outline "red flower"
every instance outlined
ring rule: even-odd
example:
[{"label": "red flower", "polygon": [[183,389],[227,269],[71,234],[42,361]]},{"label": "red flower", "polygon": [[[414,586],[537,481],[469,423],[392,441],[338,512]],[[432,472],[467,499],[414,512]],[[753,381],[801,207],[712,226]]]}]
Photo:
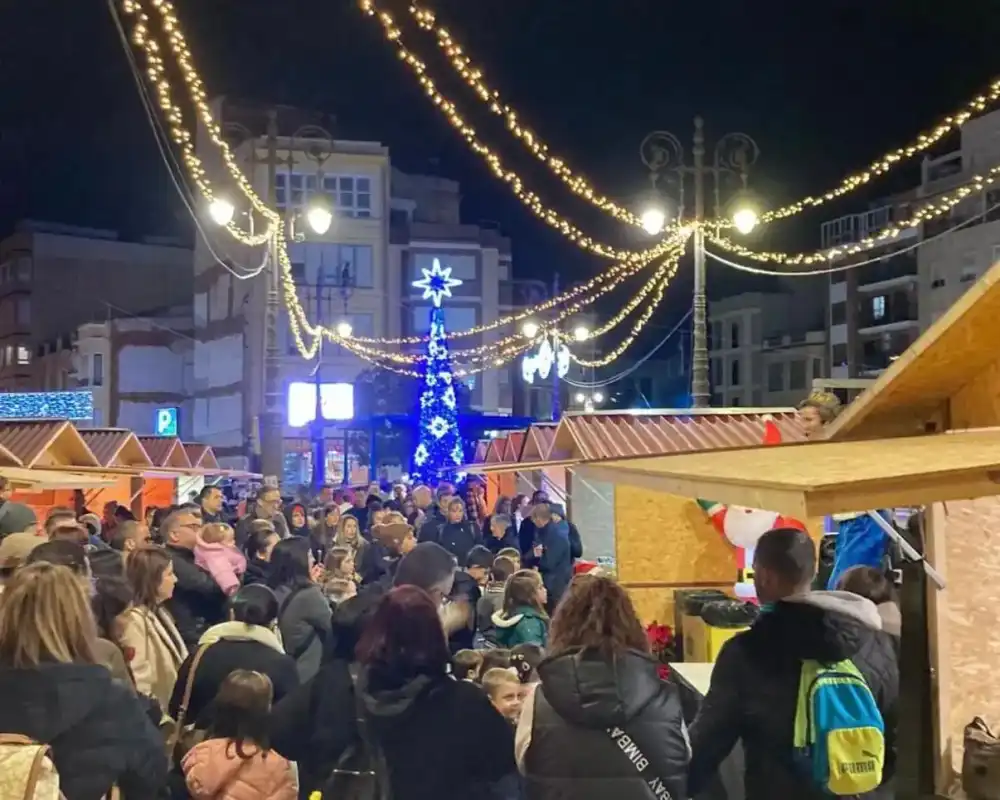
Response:
[{"label": "red flower", "polygon": [[654,622],[647,627],[646,632],[648,640],[651,646],[655,650],[663,649],[670,646],[673,642],[673,632],[671,627],[667,625]]},{"label": "red flower", "polygon": [[135,648],[131,647],[124,647],[123,650],[123,655],[126,663],[131,663],[134,659],[136,655]]},{"label": "red flower", "polygon": [[670,675],[670,667],[666,664],[659,664],[657,668],[658,675],[661,680],[667,680]]}]

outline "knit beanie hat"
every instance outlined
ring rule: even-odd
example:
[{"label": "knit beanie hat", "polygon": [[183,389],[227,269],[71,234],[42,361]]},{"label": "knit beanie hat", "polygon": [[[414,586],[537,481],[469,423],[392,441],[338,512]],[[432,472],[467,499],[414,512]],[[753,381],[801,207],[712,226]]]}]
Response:
[{"label": "knit beanie hat", "polygon": [[32,533],[17,532],[7,535],[0,543],[0,569],[11,569],[23,565],[33,550],[47,540]]},{"label": "knit beanie hat", "polygon": [[10,534],[25,532],[37,524],[37,517],[34,511],[28,506],[17,502],[8,501],[0,507],[0,539]]}]

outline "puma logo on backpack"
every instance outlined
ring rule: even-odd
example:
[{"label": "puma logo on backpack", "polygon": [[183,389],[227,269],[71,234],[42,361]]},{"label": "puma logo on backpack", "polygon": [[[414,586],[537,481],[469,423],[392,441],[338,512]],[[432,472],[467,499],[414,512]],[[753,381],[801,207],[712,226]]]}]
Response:
[{"label": "puma logo on backpack", "polygon": [[48,745],[41,744],[27,737],[14,734],[0,734],[0,797],[9,800],[64,800],[60,787],[59,776],[51,757],[51,751]]},{"label": "puma logo on backpack", "polygon": [[796,758],[819,787],[834,796],[852,796],[874,791],[882,784],[885,759],[885,740],[884,721],[872,691],[854,663],[846,660],[827,665],[807,660],[802,663],[795,720],[794,745]]}]

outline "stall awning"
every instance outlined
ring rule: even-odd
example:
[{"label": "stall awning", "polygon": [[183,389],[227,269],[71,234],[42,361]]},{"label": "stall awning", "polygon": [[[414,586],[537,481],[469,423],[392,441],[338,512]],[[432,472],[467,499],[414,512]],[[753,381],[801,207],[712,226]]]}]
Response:
[{"label": "stall awning", "polygon": [[775,511],[801,519],[836,513],[981,497],[1000,494],[1000,430],[992,429],[883,440],[808,443],[607,462],[577,467],[583,476],[689,497]]},{"label": "stall awning", "polygon": [[6,478],[14,488],[30,491],[43,491],[67,489],[82,489],[97,488],[115,485],[117,476],[100,473],[77,472],[65,470],[30,469],[22,467],[14,467],[0,466],[0,477]]}]

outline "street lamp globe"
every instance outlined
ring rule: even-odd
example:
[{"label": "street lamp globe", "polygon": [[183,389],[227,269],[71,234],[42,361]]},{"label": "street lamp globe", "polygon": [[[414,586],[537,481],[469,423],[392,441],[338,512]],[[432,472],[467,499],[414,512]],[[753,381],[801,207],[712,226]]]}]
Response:
[{"label": "street lamp globe", "polygon": [[666,222],[666,214],[661,208],[655,207],[650,207],[643,211],[640,219],[643,229],[650,235],[655,235],[659,233],[664,229]]},{"label": "street lamp globe", "polygon": [[759,218],[757,213],[752,207],[744,206],[735,211],[731,219],[738,232],[745,235],[752,232],[758,224]]},{"label": "street lamp globe", "polygon": [[600,392],[596,392],[592,395],[592,399],[595,403],[599,404],[604,401],[604,395]]},{"label": "street lamp globe", "polygon": [[235,214],[235,208],[233,204],[225,198],[220,197],[216,197],[211,200],[208,209],[210,216],[215,223],[221,226],[226,226],[231,222]]},{"label": "street lamp globe", "polygon": [[585,402],[586,398],[585,394],[581,392],[575,393],[575,401],[581,404]]},{"label": "street lamp globe", "polygon": [[522,334],[529,339],[533,339],[538,335],[539,329],[539,325],[535,322],[531,320],[526,320],[522,326]]},{"label": "street lamp globe", "polygon": [[331,226],[333,219],[333,214],[327,202],[322,197],[317,197],[311,201],[306,213],[306,217],[310,227],[317,235],[323,235],[328,231]]},{"label": "street lamp globe", "polygon": [[338,336],[342,338],[349,338],[352,334],[353,328],[350,322],[346,320],[338,322],[335,329]]},{"label": "street lamp globe", "polygon": [[575,327],[573,331],[573,336],[576,342],[583,342],[590,338],[590,331],[588,327],[582,324]]}]

